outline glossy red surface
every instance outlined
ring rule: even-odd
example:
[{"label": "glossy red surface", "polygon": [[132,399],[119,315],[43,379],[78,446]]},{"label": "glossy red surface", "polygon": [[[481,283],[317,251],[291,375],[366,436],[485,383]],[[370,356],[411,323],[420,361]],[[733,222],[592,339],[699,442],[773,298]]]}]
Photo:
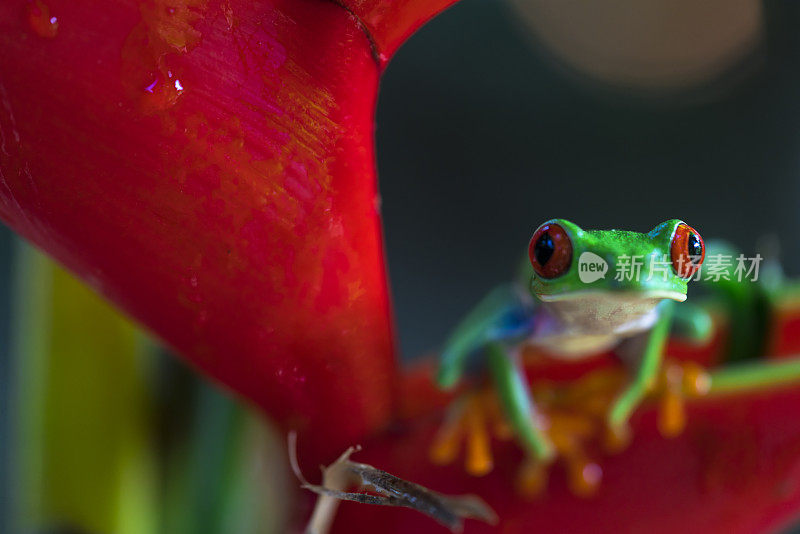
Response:
[{"label": "glossy red surface", "polygon": [[383,67],[403,42],[424,23],[450,5],[454,4],[458,0],[336,0],[359,18],[374,44],[376,56]]},{"label": "glossy red surface", "polygon": [[[789,391],[696,404],[689,411],[689,431],[672,441],[658,435],[651,411],[635,419],[633,447],[603,461],[604,483],[596,498],[584,502],[570,495],[557,471],[546,499],[532,503],[518,498],[510,481],[521,457],[516,445],[500,445],[496,471],[484,478],[470,478],[459,468],[436,468],[426,460],[430,438],[447,401],[419,372],[402,381],[395,360],[376,191],[373,139],[374,106],[380,69],[408,34],[451,1],[348,1],[343,4],[316,0],[230,1],[174,0],[47,1],[8,0],[0,3],[0,218],[56,258],[178,350],[192,365],[261,407],[283,429],[300,428],[301,456],[307,461],[328,460],[356,441],[366,446],[359,459],[445,492],[482,494],[502,516],[501,532],[608,531],[756,532],[790,518],[800,507],[800,419],[796,415],[800,392]],[[335,526],[339,532],[437,532],[443,529],[414,512],[345,504]],[[782,350],[798,345],[798,321],[788,319],[774,336]],[[466,532],[488,531],[470,522]],[[403,422],[385,430],[396,414]]]},{"label": "glossy red surface", "polygon": [[58,21],[58,35],[44,37],[30,18],[31,5],[25,0],[0,2],[0,170],[0,215],[9,225],[55,257],[159,335],[203,371],[261,406],[283,425],[313,430],[300,444],[329,451],[382,426],[389,418],[395,367],[374,168],[373,120],[379,70],[366,35],[353,16],[336,4],[316,0],[95,2],[49,1],[45,7]]},{"label": "glossy red surface", "polygon": [[[658,433],[654,409],[643,409],[634,419],[636,434],[630,447],[617,455],[601,456],[599,463],[603,470],[603,483],[595,497],[581,498],[570,493],[562,464],[558,463],[552,468],[546,496],[527,501],[511,490],[521,459],[517,446],[496,442],[495,471],[481,479],[467,475],[460,464],[441,468],[419,460],[418,452],[429,444],[436,429],[436,420],[425,422],[386,438],[364,444],[364,450],[352,459],[373,464],[398,475],[451,494],[476,493],[485,498],[503,520],[497,528],[468,520],[463,531],[467,534],[496,532],[511,533],[548,532],[591,533],[757,533],[774,531],[796,517],[800,500],[800,426],[795,409],[800,401],[800,391],[791,390],[758,396],[702,401],[693,405],[687,429],[677,438],[665,439]],[[414,511],[342,503],[334,532],[431,533],[448,532]]]}]

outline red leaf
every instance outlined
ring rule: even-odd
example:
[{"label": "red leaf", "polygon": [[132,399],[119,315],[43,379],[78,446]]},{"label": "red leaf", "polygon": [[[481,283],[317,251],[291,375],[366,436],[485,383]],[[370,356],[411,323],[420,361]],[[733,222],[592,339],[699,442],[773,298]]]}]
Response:
[{"label": "red leaf", "polygon": [[[689,427],[678,438],[666,439],[657,432],[655,409],[644,409],[634,420],[635,435],[631,447],[620,453],[598,459],[603,471],[603,481],[595,497],[580,498],[569,491],[562,463],[553,466],[545,496],[534,500],[522,498],[514,489],[515,477],[522,460],[518,446],[510,443],[495,443],[495,468],[490,475],[478,478],[467,475],[460,464],[439,468],[420,458],[429,447],[439,420],[416,423],[391,435],[364,444],[364,450],[353,458],[447,494],[477,493],[492,506],[500,518],[500,529],[468,521],[464,533],[502,532],[511,534],[537,532],[757,533],[771,531],[796,518],[800,504],[800,419],[797,414],[800,392],[796,389],[763,395],[698,401],[688,413]],[[414,511],[342,503],[333,532],[435,533],[447,531]]]},{"label": "red leaf", "polygon": [[[204,0],[84,3],[54,0],[34,6],[59,21],[56,34],[46,39],[31,21],[28,1],[3,2],[0,6],[0,170],[0,216],[13,228],[43,248],[163,338],[205,372],[260,405],[281,424],[314,432],[301,438],[301,445],[332,452],[389,421],[395,368],[374,169],[373,120],[379,70],[368,35],[353,15],[336,3],[302,0],[265,2]],[[390,17],[379,9],[371,16],[378,28],[388,28]],[[379,38],[391,44],[398,38],[389,32]],[[406,10],[399,10],[414,25],[420,22]]]},{"label": "red leaf", "polygon": [[402,43],[412,35],[421,25],[457,0],[404,0],[398,1],[376,0],[342,0],[341,3],[360,20],[375,46],[377,54],[382,66],[386,64]]}]

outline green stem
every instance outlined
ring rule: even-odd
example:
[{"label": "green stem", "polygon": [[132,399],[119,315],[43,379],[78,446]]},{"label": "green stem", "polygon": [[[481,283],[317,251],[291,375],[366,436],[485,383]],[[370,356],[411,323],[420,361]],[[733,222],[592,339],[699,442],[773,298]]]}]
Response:
[{"label": "green stem", "polygon": [[769,389],[792,384],[800,384],[800,356],[786,359],[771,361],[763,361],[734,365],[712,372],[709,395],[718,395],[731,394],[754,390]]}]

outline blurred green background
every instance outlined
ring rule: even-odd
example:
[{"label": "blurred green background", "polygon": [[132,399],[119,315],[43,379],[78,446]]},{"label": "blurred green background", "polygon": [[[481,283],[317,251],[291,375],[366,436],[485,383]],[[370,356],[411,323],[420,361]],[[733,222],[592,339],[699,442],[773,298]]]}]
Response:
[{"label": "blurred green background", "polygon": [[[795,2],[730,0],[704,3],[648,0],[586,3],[551,0],[515,0],[514,5],[488,0],[464,0],[421,29],[399,52],[385,73],[378,106],[377,148],[389,262],[402,351],[407,357],[434,350],[451,326],[488,288],[510,276],[535,226],[552,217],[566,217],[588,228],[621,227],[644,231],[669,218],[681,218],[708,236],[723,237],[754,254],[763,236],[776,236],[782,244],[781,257],[790,275],[800,272],[798,197],[800,190],[800,6]],[[203,381],[67,274],[0,227],[0,532],[179,533],[280,532],[288,514],[286,503],[295,485],[287,478],[283,442],[258,416]]]},{"label": "blurred green background", "polygon": [[0,532],[38,532],[148,534],[159,533],[281,532],[287,515],[283,442],[258,415],[199,378],[89,289],[37,251],[5,233],[4,250],[11,258],[4,279],[7,326],[3,349],[3,509]]}]

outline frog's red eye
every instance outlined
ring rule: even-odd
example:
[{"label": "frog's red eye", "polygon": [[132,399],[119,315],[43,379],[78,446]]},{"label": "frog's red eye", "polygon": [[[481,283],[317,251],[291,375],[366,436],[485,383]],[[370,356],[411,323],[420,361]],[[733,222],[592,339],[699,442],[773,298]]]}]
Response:
[{"label": "frog's red eye", "polygon": [[680,223],[676,229],[672,239],[671,248],[671,259],[674,271],[682,278],[690,278],[696,273],[703,261],[705,256],[705,247],[702,238],[698,232],[684,223]]},{"label": "frog's red eye", "polygon": [[572,246],[571,241],[565,230],[557,224],[549,223],[543,225],[536,230],[529,244],[529,257],[535,272],[543,278],[555,278],[564,274],[569,269],[572,258]]}]

